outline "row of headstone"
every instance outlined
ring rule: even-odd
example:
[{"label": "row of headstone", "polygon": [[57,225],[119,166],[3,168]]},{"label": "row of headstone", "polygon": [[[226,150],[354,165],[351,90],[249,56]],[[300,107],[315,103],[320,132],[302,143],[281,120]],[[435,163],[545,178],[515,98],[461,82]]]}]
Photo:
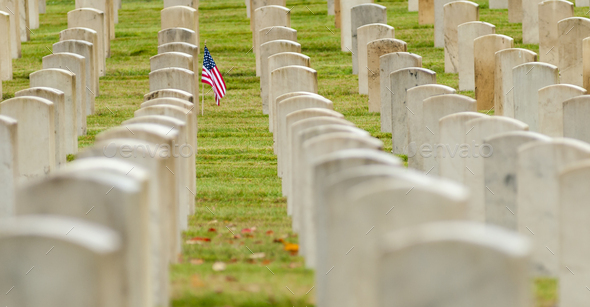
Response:
[{"label": "row of headstone", "polygon": [[[65,165],[66,154],[77,154],[77,137],[86,129],[80,120],[92,112],[94,94],[98,92],[99,60],[107,55],[104,48],[95,48],[106,31],[102,23],[87,22],[88,26],[98,25],[97,29],[72,27],[60,33],[60,42],[54,45],[54,53],[43,58],[44,69],[30,74],[31,88],[15,93],[16,97],[0,103],[0,195],[3,201],[0,207],[0,252],[3,256],[1,286],[10,289],[0,300],[4,305],[129,306],[169,306],[169,264],[177,261],[181,248],[181,232],[187,228],[187,216],[194,213],[194,200],[196,192],[196,174],[195,165],[197,126],[193,103],[195,92],[193,56],[198,55],[198,46],[173,39],[159,47],[159,54],[151,59],[150,90],[135,117],[124,122],[122,126],[98,133],[95,144],[77,155],[76,160]],[[68,14],[70,27],[72,19],[81,26],[86,15],[77,15],[77,10],[104,16],[104,12],[91,9],[78,9]],[[64,283],[72,292],[63,294]]]},{"label": "row of headstone", "polygon": [[[383,143],[345,119],[341,113],[333,111],[334,103],[318,94],[317,72],[309,67],[309,58],[300,55],[301,46],[277,36],[276,40],[261,44],[261,66],[268,65],[269,79],[261,79],[261,88],[269,88],[270,120],[278,162],[277,169],[287,201],[287,213],[292,216],[293,230],[299,234],[299,254],[304,257],[307,266],[316,270],[317,306],[429,305],[440,302],[441,295],[447,298],[443,306],[456,306],[459,302],[471,305],[487,305],[490,297],[501,297],[502,304],[524,306],[528,303],[529,279],[527,269],[531,249],[526,239],[516,233],[481,224],[468,222],[470,197],[466,188],[449,180],[411,170],[405,170],[400,159],[382,151]],[[455,89],[435,84],[434,72],[421,68],[421,57],[406,52],[406,43],[390,37],[375,37],[366,43],[367,66],[394,80],[386,83],[404,95],[400,109],[408,105],[432,115],[423,119],[438,128],[438,118],[451,113],[476,110],[475,99],[453,94]],[[383,24],[369,24],[358,28],[358,40],[363,39],[362,29],[374,27],[376,32],[393,33],[393,28]],[[441,282],[449,273],[459,277],[459,282],[450,284]],[[275,45],[271,57],[262,51],[264,44]],[[343,2],[335,0],[337,15]],[[410,79],[425,80],[421,86]],[[433,102],[418,103],[427,98]]]}]

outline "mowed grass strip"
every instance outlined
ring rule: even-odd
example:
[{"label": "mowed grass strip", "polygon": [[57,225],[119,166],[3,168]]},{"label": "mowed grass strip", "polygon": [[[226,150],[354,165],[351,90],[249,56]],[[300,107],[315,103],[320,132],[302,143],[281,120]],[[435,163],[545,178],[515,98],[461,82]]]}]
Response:
[{"label": "mowed grass strip", "polygon": [[[291,222],[286,213],[286,203],[281,193],[281,181],[276,175],[276,159],[272,149],[272,135],[268,130],[268,117],[262,114],[259,92],[259,78],[255,76],[255,57],[250,50],[252,42],[244,2],[240,0],[201,0],[200,7],[201,48],[205,41],[226,80],[228,92],[220,107],[215,106],[212,93],[205,87],[205,115],[199,117],[199,151],[196,163],[198,180],[197,214],[190,219],[190,228],[184,235],[185,243],[181,263],[171,268],[171,292],[174,306],[313,306],[315,301],[314,272],[304,268],[303,259],[289,251],[298,240],[291,230]],[[96,99],[96,113],[88,118],[88,135],[79,138],[80,148],[93,145],[95,135],[132,117],[149,89],[149,58],[157,53],[157,33],[160,29],[161,0],[124,1],[116,34],[117,38],[111,42],[112,57],[107,60],[107,75],[100,80],[101,96]],[[335,110],[344,114],[346,118],[384,142],[386,150],[391,150],[391,134],[380,132],[379,115],[367,113],[367,96],[358,94],[357,76],[352,75],[351,54],[340,52],[340,31],[334,27],[334,16],[328,16],[325,0],[286,2],[291,12],[291,26],[297,30],[303,53],[311,57],[312,67],[318,71],[319,93],[334,102]],[[59,40],[59,32],[67,27],[67,12],[74,9],[74,0],[48,1],[47,14],[41,15],[41,27],[31,35],[31,41],[23,44],[23,58],[13,61],[14,80],[3,82],[3,99],[12,98],[15,92],[29,86],[28,75],[42,68],[42,57],[50,54],[51,45]],[[407,1],[375,1],[388,8],[388,23],[395,28],[396,38],[408,42],[408,51],[423,56],[423,67],[436,71],[438,83],[457,88],[458,75],[444,73],[443,49],[433,47],[433,25],[418,25],[418,13],[407,11]],[[489,10],[486,2],[476,1],[480,6],[480,20],[496,24],[496,33],[514,37],[516,48],[525,48],[538,52],[538,45],[522,45],[521,24],[507,24],[507,10]],[[554,306],[557,299],[557,281],[541,278],[532,289],[537,307]],[[213,271],[215,262],[224,262],[225,271]],[[584,16],[586,8],[575,8],[575,16]],[[460,92],[472,97],[474,92]]]}]

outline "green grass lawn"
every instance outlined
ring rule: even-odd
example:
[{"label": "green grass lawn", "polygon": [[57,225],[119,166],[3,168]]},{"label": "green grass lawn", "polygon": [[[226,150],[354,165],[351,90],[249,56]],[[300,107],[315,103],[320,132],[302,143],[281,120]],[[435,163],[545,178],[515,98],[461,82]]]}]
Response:
[{"label": "green grass lawn", "polygon": [[[262,114],[259,93],[259,79],[255,75],[255,58],[251,51],[251,34],[243,0],[201,0],[200,11],[201,44],[206,40],[210,50],[221,71],[225,73],[228,92],[220,107],[215,106],[211,91],[205,96],[205,114],[199,118],[199,154],[196,162],[198,181],[197,214],[191,218],[181,263],[171,268],[171,293],[174,306],[310,306],[314,305],[313,272],[304,268],[303,260],[285,249],[286,243],[297,243],[297,236],[292,233],[276,170],[276,159],[272,150],[272,135],[268,131],[268,118]],[[124,1],[112,46],[112,57],[107,60],[107,75],[100,80],[101,96],[96,99],[96,114],[88,118],[88,135],[79,138],[80,148],[92,145],[95,135],[132,117],[148,90],[149,57],[157,54],[157,33],[160,28],[161,0]],[[334,102],[335,110],[344,114],[347,119],[384,141],[387,150],[391,150],[391,134],[379,132],[379,115],[367,113],[367,96],[358,95],[357,78],[353,74],[350,54],[340,52],[340,31],[334,28],[334,16],[327,16],[327,6],[324,0],[286,2],[291,10],[291,26],[297,30],[303,53],[311,57],[312,67],[318,71],[319,93]],[[23,58],[14,61],[14,81],[3,82],[3,99],[12,98],[15,92],[29,86],[28,75],[42,68],[42,57],[50,54],[51,45],[58,41],[59,32],[67,27],[66,13],[74,8],[74,0],[48,1],[47,14],[41,16],[41,28],[33,31],[31,42],[23,43]],[[408,51],[423,56],[423,67],[436,71],[438,83],[458,88],[457,74],[444,74],[443,49],[433,47],[433,25],[418,25],[418,12],[407,12],[407,1],[375,1],[388,8],[388,23],[395,28],[396,38],[408,42]],[[514,37],[516,47],[538,51],[537,45],[523,45],[520,24],[507,24],[507,10],[488,10],[487,3],[477,1],[480,5],[480,20],[496,25],[497,33]],[[538,280],[532,290],[537,306],[553,306],[556,301],[556,280]],[[226,270],[213,271],[214,262],[225,262]],[[584,16],[588,8],[576,8],[576,16]],[[472,97],[473,92],[461,92]]]}]

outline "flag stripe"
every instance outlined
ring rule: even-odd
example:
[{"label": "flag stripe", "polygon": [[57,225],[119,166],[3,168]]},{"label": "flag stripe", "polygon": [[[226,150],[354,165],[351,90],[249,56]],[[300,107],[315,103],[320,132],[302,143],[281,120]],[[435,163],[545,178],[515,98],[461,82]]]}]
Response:
[{"label": "flag stripe", "polygon": [[225,82],[212,57],[207,47],[205,47],[201,83],[207,84],[211,86],[215,95],[217,105],[219,105],[221,100],[226,94],[226,86]]}]

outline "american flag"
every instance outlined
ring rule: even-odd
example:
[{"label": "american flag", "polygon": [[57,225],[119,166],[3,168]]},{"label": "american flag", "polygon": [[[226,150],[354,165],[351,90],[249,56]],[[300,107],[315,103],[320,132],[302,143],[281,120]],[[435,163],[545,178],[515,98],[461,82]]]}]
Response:
[{"label": "american flag", "polygon": [[224,97],[226,93],[226,86],[225,82],[214,61],[207,47],[204,47],[204,57],[202,75],[201,82],[212,86],[215,96],[216,102],[219,107],[220,104],[220,99]]}]

